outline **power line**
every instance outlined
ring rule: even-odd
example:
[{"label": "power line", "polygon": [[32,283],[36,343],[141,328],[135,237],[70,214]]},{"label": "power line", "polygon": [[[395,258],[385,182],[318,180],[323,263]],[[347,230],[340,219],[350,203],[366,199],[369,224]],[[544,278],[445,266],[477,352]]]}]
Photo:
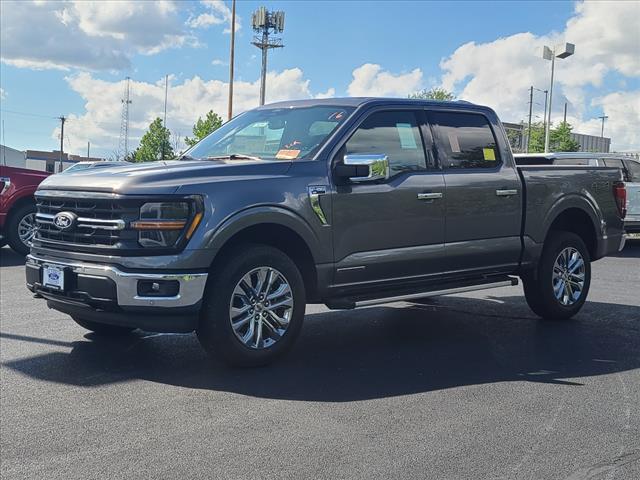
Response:
[{"label": "power line", "polygon": [[0,109],[1,112],[9,113],[13,114],[43,118],[59,120],[59,117],[46,115],[32,113],[28,112],[24,112],[12,110],[4,109]]}]

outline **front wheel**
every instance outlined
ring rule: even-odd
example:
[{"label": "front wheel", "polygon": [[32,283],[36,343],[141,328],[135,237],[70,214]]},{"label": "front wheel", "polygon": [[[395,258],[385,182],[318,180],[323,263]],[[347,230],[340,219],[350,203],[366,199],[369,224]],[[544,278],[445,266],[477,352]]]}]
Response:
[{"label": "front wheel", "polygon": [[523,276],[524,291],[527,302],[531,309],[538,315],[546,319],[563,320],[573,317],[582,307],[586,300],[590,286],[591,276],[591,268],[589,252],[581,238],[574,233],[558,231],[551,234],[545,244],[537,270]]},{"label": "front wheel", "polygon": [[301,274],[295,263],[279,249],[263,245],[246,245],[231,252],[212,274],[205,290],[204,304],[197,332],[198,339],[207,352],[226,363],[235,366],[258,366],[270,363],[285,353],[291,348],[301,329],[306,306],[304,282]]}]

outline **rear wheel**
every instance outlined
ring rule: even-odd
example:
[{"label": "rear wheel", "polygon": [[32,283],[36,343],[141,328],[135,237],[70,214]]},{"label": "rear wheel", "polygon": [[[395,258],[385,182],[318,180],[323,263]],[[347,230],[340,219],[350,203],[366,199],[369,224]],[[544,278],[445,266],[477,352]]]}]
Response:
[{"label": "rear wheel", "polygon": [[73,319],[77,324],[86,329],[91,331],[100,336],[111,336],[113,337],[126,335],[133,331],[133,327],[118,326],[96,322],[78,317],[74,316]]},{"label": "rear wheel", "polygon": [[523,276],[524,290],[527,303],[536,314],[546,319],[561,320],[572,318],[581,309],[586,300],[590,286],[591,270],[589,252],[581,238],[574,233],[558,231],[551,234],[545,244],[537,270]]},{"label": "rear wheel", "polygon": [[29,253],[32,241],[36,231],[36,219],[35,221],[36,209],[34,204],[27,204],[20,207],[12,213],[7,226],[7,242],[13,250],[22,255],[26,255]]},{"label": "rear wheel", "polygon": [[285,353],[291,348],[301,329],[306,305],[303,278],[295,263],[284,253],[273,247],[261,245],[247,245],[230,253],[210,278],[206,289],[203,309],[197,333],[198,339],[207,352],[228,364],[235,366],[258,366],[270,363]]}]

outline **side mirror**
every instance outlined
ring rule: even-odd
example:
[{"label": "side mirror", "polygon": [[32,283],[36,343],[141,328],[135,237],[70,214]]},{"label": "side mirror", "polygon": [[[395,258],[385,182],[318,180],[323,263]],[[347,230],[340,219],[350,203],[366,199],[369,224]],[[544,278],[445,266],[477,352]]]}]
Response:
[{"label": "side mirror", "polygon": [[345,155],[342,164],[336,166],[336,174],[341,177],[346,177],[352,182],[356,183],[367,182],[373,182],[381,180],[385,180],[389,178],[390,174],[388,157],[384,154],[353,154],[351,155]]}]

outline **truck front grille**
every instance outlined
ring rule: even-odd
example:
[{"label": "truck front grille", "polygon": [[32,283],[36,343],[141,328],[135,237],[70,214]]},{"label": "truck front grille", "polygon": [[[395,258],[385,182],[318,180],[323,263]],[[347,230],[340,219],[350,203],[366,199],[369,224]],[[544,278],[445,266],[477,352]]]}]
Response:
[{"label": "truck front grille", "polygon": [[[136,199],[113,198],[83,198],[49,197],[37,195],[36,199],[37,211],[36,218],[38,229],[34,240],[36,245],[40,244],[49,248],[69,249],[75,245],[81,247],[121,249],[139,248],[137,241],[137,232],[128,228],[129,223],[138,218],[141,201]],[[68,212],[75,216],[75,222],[71,229],[62,229],[54,224],[54,217],[61,212]]]}]

